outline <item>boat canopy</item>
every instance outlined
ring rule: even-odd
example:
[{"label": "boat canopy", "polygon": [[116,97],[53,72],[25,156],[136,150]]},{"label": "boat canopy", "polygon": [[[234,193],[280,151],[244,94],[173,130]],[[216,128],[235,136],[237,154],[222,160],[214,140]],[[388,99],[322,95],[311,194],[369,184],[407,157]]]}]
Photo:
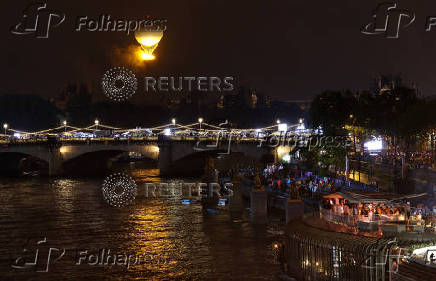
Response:
[{"label": "boat canopy", "polygon": [[422,196],[426,195],[426,193],[418,194],[414,194],[403,196],[388,193],[372,192],[364,192],[360,193],[354,192],[336,192],[328,195],[324,195],[323,198],[328,199],[344,199],[351,203],[385,203],[399,201]]}]

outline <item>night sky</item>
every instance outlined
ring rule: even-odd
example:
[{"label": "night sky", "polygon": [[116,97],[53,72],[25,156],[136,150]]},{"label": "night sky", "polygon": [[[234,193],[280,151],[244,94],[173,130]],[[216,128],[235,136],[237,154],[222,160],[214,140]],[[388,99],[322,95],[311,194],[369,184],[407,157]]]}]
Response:
[{"label": "night sky", "polygon": [[10,28],[22,19],[22,11],[31,1],[2,1],[2,14],[0,18],[2,43],[1,62],[1,93],[23,94],[28,93],[51,97],[57,95],[68,82],[83,81],[90,85],[97,97],[104,97],[100,87],[101,75],[112,66],[124,65],[123,54],[129,46],[137,44],[132,35],[127,36],[122,32],[74,32],[76,18],[81,15],[96,18],[101,14],[109,14],[116,19],[145,19],[146,14],[153,18],[167,19],[167,30],[155,53],[158,59],[150,64],[134,70],[138,73],[145,73],[149,75],[198,76],[206,75],[233,76],[239,85],[245,85],[274,98],[289,99],[309,99],[327,89],[368,89],[373,78],[380,74],[400,74],[409,83],[415,82],[423,95],[436,95],[436,29],[432,32],[425,32],[427,16],[436,16],[436,3],[432,1],[397,1],[399,7],[416,13],[416,20],[410,27],[400,30],[400,39],[388,39],[383,36],[370,36],[361,34],[360,29],[372,20],[372,12],[382,1],[346,0],[324,1],[241,1],[233,0],[199,1],[156,1],[48,1],[48,8],[64,12],[67,20],[59,26],[51,29],[49,39],[37,39],[32,36],[19,36],[10,34]]}]

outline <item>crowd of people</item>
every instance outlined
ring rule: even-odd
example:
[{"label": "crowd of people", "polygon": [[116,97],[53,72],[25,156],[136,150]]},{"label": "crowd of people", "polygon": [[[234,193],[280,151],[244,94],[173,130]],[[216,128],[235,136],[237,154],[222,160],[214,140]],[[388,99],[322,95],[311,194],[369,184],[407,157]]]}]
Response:
[{"label": "crowd of people", "polygon": [[243,170],[239,172],[249,178],[253,178],[257,175],[259,175],[261,185],[265,187],[266,191],[270,193],[275,193],[282,196],[288,196],[297,189],[300,196],[311,197],[315,194],[333,193],[343,189],[346,190],[354,190],[352,189],[360,190],[369,189],[369,186],[362,184],[356,184],[341,175],[337,175],[333,177],[318,176],[310,172],[300,170],[297,166],[292,169],[286,168],[281,164],[275,164],[273,165],[269,165],[262,171],[252,167],[243,169]]},{"label": "crowd of people", "polygon": [[385,220],[394,221],[405,221],[409,223],[422,221],[425,218],[433,218],[436,213],[436,207],[432,210],[426,206],[419,205],[412,206],[409,201],[405,203],[399,202],[395,203],[389,202],[382,202],[378,203],[375,201],[372,203],[352,203],[343,198],[329,198],[329,196],[324,196],[326,197],[323,201],[321,206],[325,213],[326,210],[332,215],[344,217],[353,217],[365,221]]},{"label": "crowd of people", "polygon": [[333,202],[332,200],[328,200],[323,203],[323,208],[327,210],[331,210],[335,215],[346,216],[357,216],[357,215],[373,219],[380,216],[387,216],[385,217],[394,216],[402,216],[405,218],[411,215],[410,208],[408,211],[406,208],[399,206],[389,206],[382,204],[378,205],[370,204],[351,204],[342,199],[337,203]]},{"label": "crowd of people", "polygon": [[396,153],[389,151],[385,151],[387,152],[382,152],[375,157],[375,162],[379,164],[393,165],[397,166],[401,166],[403,162],[403,159],[407,159],[406,164],[407,162],[408,167],[413,169],[429,167],[434,163],[433,159],[434,155],[431,151],[421,152],[411,152],[406,155],[404,152],[396,152]]},{"label": "crowd of people", "polygon": [[[322,177],[314,175],[310,172],[305,172],[298,169],[286,169],[280,164],[276,165],[268,165],[263,171],[261,179],[262,184],[266,187],[267,192],[274,193],[280,193],[283,195],[289,195],[296,189],[300,196],[307,196],[311,197],[314,193],[329,193],[338,191],[337,179],[328,177]],[[254,170],[250,171],[254,174]]]}]

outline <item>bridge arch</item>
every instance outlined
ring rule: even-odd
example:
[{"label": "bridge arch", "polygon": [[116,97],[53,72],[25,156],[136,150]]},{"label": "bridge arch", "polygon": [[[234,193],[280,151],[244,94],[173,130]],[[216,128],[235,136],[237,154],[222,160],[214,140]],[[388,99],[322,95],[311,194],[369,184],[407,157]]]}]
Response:
[{"label": "bridge arch", "polygon": [[0,151],[0,173],[11,175],[23,175],[24,173],[37,172],[43,174],[48,174],[49,165],[48,161],[42,159],[36,155],[32,155],[21,152],[16,152],[10,151],[8,152]]},{"label": "bridge arch", "polygon": [[63,173],[73,175],[87,175],[106,174],[112,167],[112,159],[123,153],[130,152],[134,152],[139,153],[145,157],[157,162],[159,149],[156,145],[148,144],[120,144],[122,145],[115,144],[111,145],[105,144],[97,144],[85,145],[64,145],[59,148],[59,150],[62,156],[62,169]]},{"label": "bridge arch", "polygon": [[12,146],[4,147],[0,148],[0,157],[1,157],[9,153],[14,153],[23,155],[27,155],[41,160],[47,162],[49,162],[49,156],[47,147],[42,146],[38,145],[33,145],[29,146],[25,145],[26,146]]},{"label": "bridge arch", "polygon": [[59,148],[60,152],[62,155],[62,161],[66,162],[87,154],[107,151],[108,152],[112,151],[121,153],[124,152],[135,152],[139,153],[145,157],[150,159],[157,160],[159,156],[159,147],[154,144],[148,144],[144,145],[138,144],[127,144],[115,145],[95,144],[90,145],[64,145]]}]

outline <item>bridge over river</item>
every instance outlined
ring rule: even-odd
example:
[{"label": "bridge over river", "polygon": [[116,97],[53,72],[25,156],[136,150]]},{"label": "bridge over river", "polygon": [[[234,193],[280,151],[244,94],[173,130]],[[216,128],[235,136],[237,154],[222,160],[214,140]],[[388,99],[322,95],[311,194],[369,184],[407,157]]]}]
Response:
[{"label": "bridge over river", "polygon": [[259,141],[252,139],[243,139],[233,142],[226,140],[217,142],[216,138],[206,137],[202,138],[196,137],[174,137],[162,135],[158,137],[130,138],[126,139],[104,138],[74,140],[66,139],[52,139],[3,143],[0,148],[0,159],[7,154],[14,153],[31,156],[37,159],[48,163],[49,175],[54,176],[62,175],[64,170],[64,164],[79,158],[84,155],[90,155],[95,154],[97,158],[102,156],[98,152],[113,152],[105,155],[109,158],[118,154],[126,152],[133,152],[141,155],[146,158],[154,160],[158,162],[158,166],[162,175],[170,175],[173,171],[175,165],[193,157],[205,157],[238,153],[255,160],[260,160],[264,157],[275,157],[277,153],[277,148],[266,146],[259,146]]},{"label": "bridge over river", "polygon": [[276,159],[280,150],[278,145],[264,145],[265,137],[284,133],[304,133],[304,124],[289,125],[277,123],[271,126],[260,128],[242,129],[230,128],[227,121],[217,126],[206,123],[200,118],[198,123],[186,125],[177,124],[173,118],[172,123],[151,128],[143,128],[125,129],[104,125],[96,119],[94,125],[83,128],[68,126],[66,122],[61,126],[55,128],[34,132],[26,132],[9,128],[8,124],[4,124],[4,134],[0,134],[0,161],[5,155],[16,154],[32,157],[48,164],[48,174],[52,176],[62,175],[69,162],[76,161],[85,155],[90,156],[111,158],[122,153],[131,152],[141,156],[158,162],[158,166],[162,175],[171,175],[177,166],[194,157],[206,158],[211,156],[235,154],[258,161],[266,157]]}]

